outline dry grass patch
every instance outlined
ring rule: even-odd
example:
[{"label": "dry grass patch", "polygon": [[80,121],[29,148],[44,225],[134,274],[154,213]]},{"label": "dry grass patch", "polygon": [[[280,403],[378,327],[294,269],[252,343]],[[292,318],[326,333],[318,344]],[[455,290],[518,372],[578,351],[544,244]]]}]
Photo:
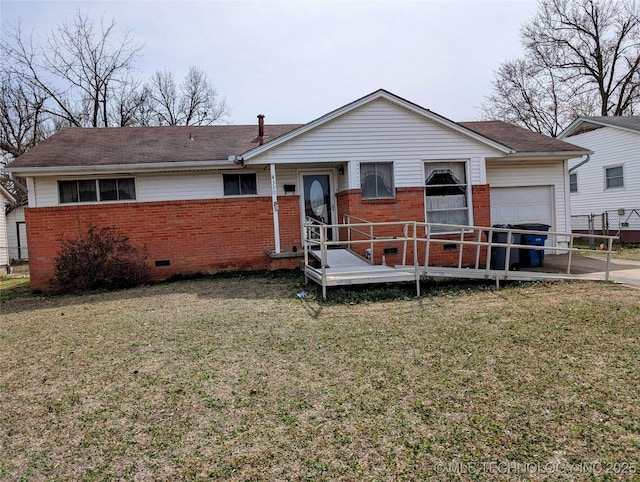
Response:
[{"label": "dry grass patch", "polygon": [[[101,294],[12,300],[3,303],[0,329],[0,479],[55,480],[182,480],[215,479],[248,480],[328,480],[519,479],[526,474],[457,473],[449,465],[485,462],[533,463],[629,463],[627,472],[610,473],[611,478],[629,478],[638,466],[640,450],[640,307],[635,290],[608,284],[569,283],[510,286],[499,291],[479,289],[399,301],[351,305],[318,303],[313,297],[297,299],[298,280],[259,277],[188,281]],[[560,478],[560,473],[537,473],[534,479]],[[587,474],[568,474],[565,479],[585,479]],[[593,478],[605,479],[604,471]]]}]

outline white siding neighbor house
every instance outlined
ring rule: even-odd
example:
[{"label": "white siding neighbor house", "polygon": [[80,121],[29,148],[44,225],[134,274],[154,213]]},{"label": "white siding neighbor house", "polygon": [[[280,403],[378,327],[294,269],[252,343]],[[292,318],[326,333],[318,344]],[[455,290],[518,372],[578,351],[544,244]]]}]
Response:
[{"label": "white siding neighbor house", "polygon": [[0,217],[0,269],[8,272],[10,265],[10,260],[8,247],[6,218],[5,214],[6,206],[16,201],[11,194],[0,185],[0,209],[2,214]]},{"label": "white siding neighbor house", "polygon": [[[81,235],[88,225],[115,226],[135,243],[147,246],[154,281],[165,279],[173,275],[234,269],[273,269],[296,266],[300,260],[305,218],[312,218],[327,224],[339,224],[349,215],[372,222],[412,221],[471,226],[517,223],[546,223],[555,231],[569,231],[567,160],[585,157],[589,150],[499,121],[457,123],[385,90],[377,90],[304,125],[264,125],[264,116],[258,115],[258,126],[182,126],[123,128],[64,128],[12,162],[6,170],[27,179],[28,205],[25,209],[32,289],[48,289],[60,240]],[[447,263],[466,255],[440,245],[429,252],[438,262]],[[547,246],[563,244],[564,240],[549,238]],[[397,255],[389,254],[387,263],[401,262]],[[332,234],[334,240],[343,240],[337,227]]]},{"label": "white siding neighbor house", "polygon": [[24,211],[25,205],[19,206],[12,206],[6,216],[7,235],[9,254],[9,258],[11,262],[18,261],[28,261],[28,249],[26,231],[26,225]]},{"label": "white siding neighbor house", "polygon": [[588,229],[589,217],[593,223],[592,228],[599,232],[604,231],[614,235],[619,235],[622,241],[636,242],[640,240],[640,116],[582,117],[577,119],[558,136],[563,139],[594,152],[588,161],[574,160],[570,162],[570,183],[571,213],[574,217],[573,230],[584,231]]}]

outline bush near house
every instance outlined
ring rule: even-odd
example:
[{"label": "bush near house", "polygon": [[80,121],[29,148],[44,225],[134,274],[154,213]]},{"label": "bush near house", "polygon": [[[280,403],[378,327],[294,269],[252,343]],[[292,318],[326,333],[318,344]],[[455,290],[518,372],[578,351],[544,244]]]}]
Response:
[{"label": "bush near house", "polygon": [[146,247],[139,248],[132,245],[127,236],[121,233],[115,227],[106,227],[98,228],[94,225],[88,225],[87,234],[75,239],[61,240],[61,252],[56,256],[54,282],[59,292],[68,293],[99,289],[117,289],[133,287],[144,282],[147,278],[150,268],[147,262]]}]

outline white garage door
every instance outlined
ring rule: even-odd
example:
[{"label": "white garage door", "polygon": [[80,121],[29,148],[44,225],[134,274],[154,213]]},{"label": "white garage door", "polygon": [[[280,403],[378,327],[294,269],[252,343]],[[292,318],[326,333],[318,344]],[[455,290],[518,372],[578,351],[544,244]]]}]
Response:
[{"label": "white garage door", "polygon": [[491,212],[491,224],[499,224],[543,223],[552,226],[551,230],[554,230],[553,215],[553,186],[527,186],[525,187],[506,187],[491,188],[490,192]]}]

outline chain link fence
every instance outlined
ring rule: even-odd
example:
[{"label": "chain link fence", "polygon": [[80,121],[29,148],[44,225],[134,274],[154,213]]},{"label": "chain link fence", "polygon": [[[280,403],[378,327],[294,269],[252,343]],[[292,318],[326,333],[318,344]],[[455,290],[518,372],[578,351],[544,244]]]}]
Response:
[{"label": "chain link fence", "polygon": [[[595,213],[571,216],[572,226],[573,233],[581,233],[595,235],[601,234],[603,235],[618,236],[623,243],[635,243],[640,242],[640,207],[636,208],[625,208],[613,210],[609,210],[599,213]],[[589,243],[591,248],[594,248],[596,241],[591,239]]]}]

